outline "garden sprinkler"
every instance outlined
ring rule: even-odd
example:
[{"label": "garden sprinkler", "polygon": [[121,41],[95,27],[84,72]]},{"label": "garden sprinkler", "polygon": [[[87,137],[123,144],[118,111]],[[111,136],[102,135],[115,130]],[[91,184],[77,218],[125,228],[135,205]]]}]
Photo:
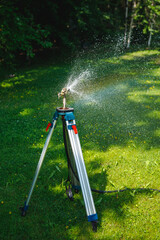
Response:
[{"label": "garden sprinkler", "polygon": [[64,97],[63,98],[63,109],[67,108],[66,107],[66,96],[70,91],[70,89],[64,88],[61,90],[62,91],[58,93],[58,98]]},{"label": "garden sprinkler", "polygon": [[[63,107],[58,107],[55,112],[53,118],[52,122],[47,125],[46,132],[50,128],[47,138],[45,143],[38,163],[33,181],[26,201],[23,208],[21,208],[21,212],[22,216],[25,216],[28,209],[29,204],[39,173],[46,153],[51,137],[56,126],[56,123],[60,115],[62,117],[63,129],[63,134],[65,149],[67,157],[68,165],[68,178],[66,182],[66,192],[69,199],[73,201],[73,195],[72,190],[76,192],[82,189],[82,193],[85,205],[88,221],[92,223],[93,231],[97,231],[97,222],[98,218],[95,207],[92,195],[88,177],[84,161],[81,147],[78,135],[73,108],[66,108],[66,95],[71,91],[64,87],[59,94],[58,92],[58,98],[63,97]],[[72,185],[72,189],[71,188]]]}]

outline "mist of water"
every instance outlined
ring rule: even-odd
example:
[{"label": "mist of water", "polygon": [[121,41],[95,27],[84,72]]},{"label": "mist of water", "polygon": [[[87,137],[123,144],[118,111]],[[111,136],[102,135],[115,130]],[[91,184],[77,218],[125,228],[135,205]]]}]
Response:
[{"label": "mist of water", "polygon": [[84,93],[85,87],[86,86],[88,81],[91,80],[91,71],[90,73],[89,69],[83,69],[85,70],[81,70],[83,71],[79,73],[75,72],[73,72],[70,76],[68,80],[68,82],[66,86],[67,90],[68,88],[72,94],[76,94],[78,98],[79,97],[84,97],[82,96],[86,93]]},{"label": "mist of water", "polygon": [[[72,99],[72,105],[78,106],[82,105],[98,107],[105,108],[107,102],[109,105],[109,98],[117,94],[124,93],[126,85],[122,83],[123,79],[127,80],[127,76],[131,77],[124,63],[125,59],[121,59],[125,51],[123,44],[123,37],[117,36],[116,41],[110,41],[111,43],[108,47],[108,45],[97,43],[92,49],[86,50],[77,57],[73,62],[71,70],[64,87],[70,89],[71,95],[70,99]],[[145,67],[143,65],[141,68]]]},{"label": "mist of water", "polygon": [[[104,46],[104,44],[97,44],[91,49],[86,51],[81,54],[76,58],[74,62],[66,83],[65,87],[70,90],[72,99],[76,100],[76,104],[91,105],[98,105],[98,106],[102,105],[103,100],[106,94],[110,94],[110,93],[115,91],[114,87],[107,93],[107,86],[112,80],[107,77],[111,70],[114,64],[107,63],[107,59],[109,59],[112,51],[112,56],[120,55],[123,51],[123,42],[120,36],[115,44],[112,43],[112,47],[109,48]],[[99,89],[99,85],[102,85],[102,89]],[[116,79],[114,79],[114,82],[116,82]],[[111,84],[113,85],[113,80]]]},{"label": "mist of water", "polygon": [[[67,98],[67,106],[75,109],[76,118],[79,124],[78,128],[81,127],[86,134],[85,139],[89,140],[84,143],[89,144],[94,143],[90,149],[98,147],[106,149],[111,144],[123,144],[130,140],[129,133],[134,133],[135,138],[139,139],[139,129],[140,124],[146,121],[146,109],[148,109],[149,105],[146,106],[148,99],[146,98],[145,91],[150,91],[148,86],[152,84],[153,80],[157,78],[152,69],[153,67],[153,62],[148,54],[154,55],[155,53],[144,51],[125,52],[123,45],[123,38],[119,38],[115,44],[111,43],[111,48],[106,48],[100,44],[98,45],[90,51],[85,52],[76,58],[64,86],[70,89],[71,93]],[[144,131],[147,135],[147,123],[144,127]],[[141,114],[144,110],[144,119]],[[137,92],[138,97],[135,96]]]}]

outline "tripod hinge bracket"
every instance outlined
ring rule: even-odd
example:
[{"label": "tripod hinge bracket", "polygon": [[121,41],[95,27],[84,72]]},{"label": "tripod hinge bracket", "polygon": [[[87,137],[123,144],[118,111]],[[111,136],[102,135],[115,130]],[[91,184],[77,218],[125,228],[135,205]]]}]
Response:
[{"label": "tripod hinge bracket", "polygon": [[54,112],[53,120],[58,120],[59,114],[57,110],[56,110],[55,114]]},{"label": "tripod hinge bracket", "polygon": [[73,112],[66,112],[65,115],[65,119],[66,121],[70,121],[75,120],[75,116],[74,116]]}]

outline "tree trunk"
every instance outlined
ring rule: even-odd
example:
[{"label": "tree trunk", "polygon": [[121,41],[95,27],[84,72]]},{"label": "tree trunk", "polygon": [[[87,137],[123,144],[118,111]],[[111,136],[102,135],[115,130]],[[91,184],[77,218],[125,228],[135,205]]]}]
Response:
[{"label": "tree trunk", "polygon": [[[150,23],[149,36],[148,43],[148,47],[150,47],[151,43],[152,36],[153,26],[155,24],[153,24],[155,16],[155,13],[154,15],[153,10],[151,10],[150,15],[149,19],[150,17]],[[154,2],[152,0],[152,5],[151,3],[152,7],[154,6]]]},{"label": "tree trunk", "polygon": [[153,24],[151,22],[150,26],[150,30],[148,42],[148,46],[149,48],[151,44],[152,34]]},{"label": "tree trunk", "polygon": [[136,10],[135,12],[136,8],[136,0],[133,0],[132,14],[130,24],[129,32],[127,44],[127,48],[131,47],[130,46],[131,39],[133,27],[134,18],[136,14]]},{"label": "tree trunk", "polygon": [[126,5],[125,18],[125,27],[124,40],[124,47],[126,47],[127,37],[127,27],[128,23],[127,25],[128,21],[128,0],[126,0]]}]

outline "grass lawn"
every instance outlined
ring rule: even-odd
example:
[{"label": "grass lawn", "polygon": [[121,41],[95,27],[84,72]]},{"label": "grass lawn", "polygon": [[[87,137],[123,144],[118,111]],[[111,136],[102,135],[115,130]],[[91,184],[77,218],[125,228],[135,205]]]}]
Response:
[{"label": "grass lawn", "polygon": [[[16,73],[15,77],[3,79],[0,83],[1,98],[0,103],[1,113],[0,117],[1,139],[0,184],[0,240],[46,240],[85,239],[118,240],[160,239],[160,192],[148,190],[148,188],[160,189],[160,50],[141,50],[126,52],[117,56],[103,52],[99,57],[86,56],[80,64],[72,67],[68,64],[50,64],[42,66],[26,68]],[[88,65],[93,71],[93,79],[86,84],[87,97],[70,99],[68,104],[75,108],[75,115],[84,157],[91,187],[96,189],[111,190],[129,188],[134,188],[138,190],[106,194],[92,193],[99,218],[98,230],[95,234],[87,220],[84,205],[81,193],[76,195],[73,203],[66,198],[64,183],[67,177],[67,162],[64,149],[61,120],[59,120],[48,149],[30,204],[26,217],[21,217],[19,209],[23,205],[28,193],[41,152],[47,136],[45,129],[47,125],[51,120],[57,106],[63,105],[57,98],[57,94],[66,83],[69,75],[74,71],[85,71]],[[147,189],[144,191],[138,191],[142,187]]]}]

